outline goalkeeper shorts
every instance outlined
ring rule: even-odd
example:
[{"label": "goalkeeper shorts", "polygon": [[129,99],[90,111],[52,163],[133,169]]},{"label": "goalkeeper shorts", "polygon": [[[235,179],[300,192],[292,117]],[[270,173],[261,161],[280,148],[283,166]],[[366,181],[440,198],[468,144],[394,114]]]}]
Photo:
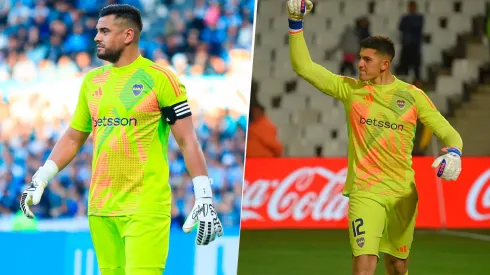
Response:
[{"label": "goalkeeper shorts", "polygon": [[152,215],[136,214],[125,216],[89,216],[89,223],[90,231],[101,275],[161,275],[165,267],[168,254],[170,229],[171,220],[170,216],[160,215]]},{"label": "goalkeeper shorts", "polygon": [[405,197],[393,197],[368,193],[357,193],[351,195],[349,199],[349,213],[348,211],[350,245],[354,256],[365,255],[375,255],[379,257],[379,251],[402,259],[408,258],[412,243],[415,224],[418,208],[418,197],[416,193],[410,195]]}]

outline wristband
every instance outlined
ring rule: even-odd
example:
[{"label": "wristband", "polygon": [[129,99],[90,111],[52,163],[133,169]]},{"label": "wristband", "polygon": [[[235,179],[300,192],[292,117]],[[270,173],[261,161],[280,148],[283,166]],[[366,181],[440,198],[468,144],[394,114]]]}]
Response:
[{"label": "wristband", "polygon": [[290,33],[296,33],[302,31],[303,27],[303,20],[297,21],[289,19],[288,18],[289,28]]},{"label": "wristband", "polygon": [[193,178],[192,180],[194,188],[195,197],[196,199],[203,198],[212,198],[212,196],[211,181],[209,177],[204,175],[202,176],[198,176]]},{"label": "wristband", "polygon": [[458,148],[454,147],[450,147],[446,148],[441,149],[445,152],[450,153],[454,153],[461,157],[462,153]]},{"label": "wristband", "polygon": [[43,183],[45,187],[49,181],[51,181],[54,176],[59,172],[59,168],[58,167],[54,161],[48,159],[44,165],[40,167],[33,177],[33,181],[37,181]]}]

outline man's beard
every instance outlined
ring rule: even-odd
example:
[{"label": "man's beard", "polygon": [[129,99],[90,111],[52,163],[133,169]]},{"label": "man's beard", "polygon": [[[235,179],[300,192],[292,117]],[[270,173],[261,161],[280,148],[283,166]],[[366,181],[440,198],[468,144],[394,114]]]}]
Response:
[{"label": "man's beard", "polygon": [[104,52],[102,53],[97,53],[97,57],[103,60],[108,61],[112,63],[116,63],[120,58],[122,54],[123,50],[121,49],[114,49],[104,48]]}]

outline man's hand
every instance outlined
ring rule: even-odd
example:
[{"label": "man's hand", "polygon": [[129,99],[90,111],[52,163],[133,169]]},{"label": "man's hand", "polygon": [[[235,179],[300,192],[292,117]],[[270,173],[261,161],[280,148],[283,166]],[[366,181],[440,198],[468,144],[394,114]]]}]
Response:
[{"label": "man's hand", "polygon": [[185,233],[191,232],[193,227],[199,222],[198,230],[196,238],[196,245],[207,245],[216,239],[217,234],[220,238],[223,234],[223,228],[221,223],[218,217],[211,198],[201,198],[197,199],[191,212],[183,226],[183,229]]},{"label": "man's hand", "polygon": [[288,0],[287,3],[288,18],[293,21],[302,21],[307,14],[313,9],[313,3],[309,0]]},{"label": "man's hand", "polygon": [[40,201],[43,193],[48,183],[59,171],[58,167],[54,161],[48,159],[44,165],[39,168],[33,176],[30,186],[24,191],[21,197],[20,203],[20,207],[25,216],[33,220],[34,215],[28,206],[33,205],[37,205]]},{"label": "man's hand", "polygon": [[35,218],[32,212],[29,207],[31,205],[37,205],[40,201],[45,188],[47,184],[47,182],[40,182],[39,180],[35,180],[33,176],[33,179],[30,185],[22,194],[20,202],[20,207],[25,216],[31,219]]},{"label": "man's hand", "polygon": [[207,245],[216,239],[217,234],[220,238],[223,234],[223,227],[215,209],[212,202],[211,180],[206,176],[200,176],[193,179],[194,189],[196,200],[194,206],[185,222],[183,226],[183,231],[187,233],[191,232],[194,226],[199,222],[199,225],[196,240],[196,245]]},{"label": "man's hand", "polygon": [[456,148],[444,148],[443,151],[448,153],[438,157],[433,163],[432,167],[437,169],[437,176],[449,181],[452,180],[456,181],[462,169],[461,166],[461,151]]}]

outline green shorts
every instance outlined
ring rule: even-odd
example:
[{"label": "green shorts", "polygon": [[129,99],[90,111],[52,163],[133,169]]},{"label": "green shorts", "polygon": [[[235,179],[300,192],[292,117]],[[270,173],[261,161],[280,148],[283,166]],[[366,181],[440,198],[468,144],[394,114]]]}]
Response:
[{"label": "green shorts", "polygon": [[399,258],[404,259],[408,258],[412,242],[418,208],[418,196],[415,194],[405,197],[391,197],[382,195],[366,194],[363,193],[350,196],[349,201],[349,212],[348,212],[350,244],[354,256],[365,255],[375,255],[379,257],[379,251]]},{"label": "green shorts", "polygon": [[162,215],[160,216],[139,214],[135,215],[110,217],[102,216],[89,216],[89,223],[91,235],[101,275],[162,275],[168,254],[171,217]]}]

